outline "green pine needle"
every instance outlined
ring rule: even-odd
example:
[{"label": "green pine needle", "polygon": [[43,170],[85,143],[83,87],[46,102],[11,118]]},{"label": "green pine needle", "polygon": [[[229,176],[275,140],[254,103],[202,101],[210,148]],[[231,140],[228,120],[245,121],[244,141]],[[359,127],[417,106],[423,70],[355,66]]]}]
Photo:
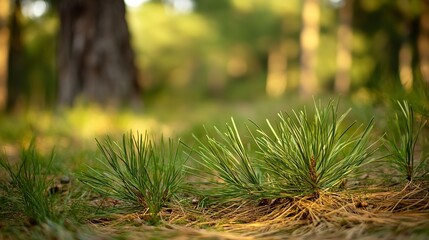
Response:
[{"label": "green pine needle", "polygon": [[325,107],[315,105],[315,114],[311,119],[305,110],[298,112],[293,111],[293,115],[279,113],[279,121],[275,126],[267,119],[270,132],[266,132],[261,129],[258,130],[258,136],[254,137],[262,157],[264,169],[270,176],[273,188],[282,193],[288,195],[316,194],[322,190],[331,190],[339,187],[343,180],[363,164],[367,162],[374,152],[370,143],[370,133],[373,126],[372,119],[362,130],[362,126],[355,128],[355,123],[344,125],[344,120],[350,110],[338,117],[337,112],[338,105],[334,105],[333,100]]},{"label": "green pine needle", "polygon": [[393,131],[388,132],[385,138],[385,145],[390,153],[388,161],[392,166],[395,169],[409,181],[411,181],[416,178],[424,177],[428,172],[429,157],[421,155],[420,160],[417,160],[415,154],[415,149],[418,142],[420,134],[426,123],[426,121],[420,121],[418,124],[416,118],[412,105],[404,100],[403,102],[397,101],[396,103],[399,108],[399,113],[396,113],[393,122]]},{"label": "green pine needle", "polygon": [[268,131],[258,128],[255,134],[247,127],[251,137],[259,149],[257,152],[252,152],[250,148],[245,148],[233,118],[230,125],[226,124],[227,130],[224,134],[215,127],[218,139],[208,136],[205,143],[195,137],[200,146],[196,150],[199,156],[198,162],[214,177],[205,193],[206,196],[216,197],[224,201],[238,199],[257,199],[290,197],[302,195],[317,194],[321,191],[333,190],[339,188],[343,181],[364,164],[369,162],[375,150],[374,146],[377,142],[370,144],[370,133],[373,127],[373,119],[365,126],[355,127],[356,123],[345,124],[345,119],[350,110],[338,117],[337,112],[338,105],[332,101],[325,107],[315,105],[315,114],[311,119],[305,110],[298,113],[294,111],[292,116],[279,113],[279,124],[274,125],[267,119]]},{"label": "green pine needle", "polygon": [[245,148],[235,123],[231,117],[231,125],[226,124],[227,131],[223,133],[215,126],[215,131],[220,139],[218,140],[207,135],[207,143],[195,137],[199,147],[196,151],[199,156],[199,163],[207,170],[201,174],[203,175],[207,172],[215,178],[210,184],[210,189],[205,192],[205,195],[218,198],[220,201],[234,199],[255,199],[260,198],[260,195],[263,190],[263,180],[262,175],[249,154],[249,150]]},{"label": "green pine needle", "polygon": [[48,164],[43,164],[43,160],[41,156],[37,154],[36,148],[33,139],[28,148],[22,150],[20,162],[17,165],[13,165],[7,160],[5,156],[0,157],[0,167],[5,169],[10,178],[12,186],[12,190],[16,192],[18,196],[17,207],[19,209],[29,218],[30,222],[38,223],[42,223],[49,220],[58,221],[62,220],[62,213],[57,208],[58,203],[54,197],[49,194],[50,187],[53,186],[53,181],[49,179],[48,175],[54,155],[52,154]]},{"label": "green pine needle", "polygon": [[166,203],[173,198],[180,188],[183,181],[183,169],[184,159],[182,157],[179,145],[174,143],[170,138],[167,144],[162,138],[159,143],[150,139],[148,133],[135,135],[131,132],[130,134],[124,134],[122,140],[121,144],[119,144],[108,137],[104,142],[97,141],[99,149],[102,153],[103,158],[100,161],[104,167],[98,169],[92,168],[87,172],[81,175],[80,180],[85,184],[91,187],[96,191],[104,195],[119,199],[132,204],[140,206],[148,210],[151,215],[151,223],[156,224],[159,220],[158,214]]}]

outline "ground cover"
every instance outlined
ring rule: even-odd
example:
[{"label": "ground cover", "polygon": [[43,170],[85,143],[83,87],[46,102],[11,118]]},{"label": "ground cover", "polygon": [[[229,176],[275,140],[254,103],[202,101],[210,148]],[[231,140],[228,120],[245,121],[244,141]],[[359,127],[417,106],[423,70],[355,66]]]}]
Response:
[{"label": "ground cover", "polygon": [[[94,239],[279,239],[316,237],[320,239],[340,238],[345,239],[399,239],[403,238],[424,239],[429,238],[429,192],[427,156],[427,128],[424,115],[414,110],[412,105],[404,100],[382,108],[382,115],[390,117],[381,118],[371,105],[368,111],[354,108],[348,113],[348,103],[317,101],[304,104],[306,108],[289,106],[278,116],[263,104],[250,106],[240,103],[225,109],[214,105],[200,109],[203,113],[187,120],[192,124],[175,128],[171,121],[152,121],[148,115],[138,119],[122,113],[117,117],[106,116],[101,110],[96,110],[97,120],[85,108],[53,117],[87,130],[73,134],[49,117],[39,117],[40,124],[29,127],[25,122],[14,121],[17,133],[11,130],[3,131],[3,154],[1,162],[0,227],[1,237],[7,239],[72,239],[77,238]],[[120,126],[106,138],[96,130],[85,127],[90,118],[99,126]],[[170,132],[162,142],[157,134],[131,131],[125,127],[151,125],[155,132]],[[228,117],[207,123],[201,115],[212,117],[218,115],[220,110],[236,116],[232,120]],[[271,102],[272,110],[281,105]],[[33,138],[34,130],[40,134]]]}]

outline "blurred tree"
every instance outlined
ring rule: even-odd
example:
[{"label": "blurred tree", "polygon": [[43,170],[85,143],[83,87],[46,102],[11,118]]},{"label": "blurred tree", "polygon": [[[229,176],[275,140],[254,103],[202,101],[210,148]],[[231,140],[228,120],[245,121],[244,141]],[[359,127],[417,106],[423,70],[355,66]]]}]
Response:
[{"label": "blurred tree", "polygon": [[[424,26],[428,26],[429,17],[424,17],[426,9],[425,5],[429,1],[415,0],[399,0],[395,1],[383,0],[376,1],[368,0],[363,0],[359,1],[354,1],[354,17],[353,21],[354,33],[354,53],[353,66],[355,83],[360,80],[367,89],[374,89],[386,92],[398,86],[401,86],[408,91],[413,90],[413,82],[417,77],[424,76],[423,68],[425,59],[425,51],[428,51],[426,56],[429,56],[429,38],[425,37],[429,35],[424,33]],[[429,27],[425,30],[429,33]]]},{"label": "blurred tree", "polygon": [[420,33],[418,39],[418,46],[420,62],[420,70],[424,81],[429,82],[429,0],[423,0],[422,3],[422,10],[420,18]]},{"label": "blurred tree", "polygon": [[398,6],[402,21],[401,24],[400,33],[402,36],[402,40],[400,48],[398,57],[399,75],[400,81],[403,87],[407,91],[411,91],[413,87],[414,76],[413,75],[413,58],[415,58],[417,48],[414,43],[417,35],[415,30],[418,29],[413,25],[418,25],[418,14],[413,10],[413,6],[416,1],[402,0],[398,2]]},{"label": "blurred tree", "polygon": [[317,76],[316,72],[317,60],[317,51],[319,44],[319,35],[320,13],[320,4],[319,0],[304,0],[302,8],[302,28],[300,38],[301,52],[300,65],[300,86],[301,96],[305,98],[315,93],[318,89]]},{"label": "blurred tree", "polygon": [[137,95],[138,91],[137,72],[134,61],[134,54],[130,44],[130,36],[127,23],[125,19],[125,5],[123,0],[90,0],[59,0],[58,7],[60,22],[58,57],[59,79],[59,103],[63,105],[72,105],[75,98],[81,96],[88,100],[95,101],[101,104],[117,104],[132,101]]},{"label": "blurred tree", "polygon": [[[271,97],[279,97],[287,91],[295,88],[297,84],[297,74],[299,45],[296,40],[300,30],[300,1],[296,0],[251,0],[220,0],[216,1],[196,0],[196,10],[212,23],[212,32],[217,33],[216,54],[225,59],[227,71],[223,81],[221,91],[231,91],[238,96],[240,91],[250,95],[253,90],[253,96],[264,93],[260,90],[264,87],[266,94]],[[213,68],[213,60],[210,60],[209,68]],[[219,74],[219,69],[213,71]],[[220,80],[214,78],[212,82]]]},{"label": "blurred tree", "polygon": [[339,14],[339,25],[337,35],[337,55],[336,57],[337,69],[335,81],[335,91],[342,94],[346,94],[349,92],[350,88],[351,79],[350,72],[352,64],[352,52],[351,45],[353,36],[351,23],[353,16],[353,0],[343,0],[342,6],[340,7]]},{"label": "blurred tree", "polygon": [[287,77],[286,73],[287,67],[286,46],[273,46],[270,50],[268,54],[268,69],[266,85],[266,91],[268,96],[273,97],[278,97],[282,95],[285,91],[287,86]]},{"label": "blurred tree", "polygon": [[6,107],[7,93],[7,85],[8,55],[9,31],[8,22],[10,11],[10,0],[1,0],[0,3],[0,111]]},{"label": "blurred tree", "polygon": [[378,1],[368,0],[362,0],[358,1],[354,1],[353,12],[354,17],[353,22],[353,61],[352,72],[354,80],[351,87],[358,91],[366,92],[366,90],[381,90],[384,92],[388,91],[386,88],[399,84],[398,60],[399,50],[403,41],[402,34],[400,31],[403,19],[397,5],[398,1],[382,0]]},{"label": "blurred tree", "polygon": [[24,59],[24,48],[22,32],[23,18],[21,0],[14,0],[12,6],[11,10],[10,31],[9,54],[8,61],[8,80],[7,85],[8,89],[7,104],[7,108],[11,109],[15,108],[22,99],[22,94],[19,94],[23,91],[22,88],[24,88],[27,71]]}]

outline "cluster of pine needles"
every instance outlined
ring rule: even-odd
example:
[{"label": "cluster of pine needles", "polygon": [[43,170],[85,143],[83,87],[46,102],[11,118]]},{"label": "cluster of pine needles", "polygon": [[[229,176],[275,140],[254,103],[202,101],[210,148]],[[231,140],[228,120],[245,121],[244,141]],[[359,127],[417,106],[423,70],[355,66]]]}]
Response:
[{"label": "cluster of pine needles", "polygon": [[[396,231],[419,228],[429,230],[429,191],[427,179],[427,159],[422,153],[419,161],[413,155],[425,122],[421,121],[416,127],[412,127],[416,120],[411,105],[406,102],[396,102],[400,110],[393,123],[396,131],[372,142],[369,134],[373,126],[373,121],[362,127],[354,127],[355,123],[341,126],[348,112],[337,118],[337,107],[331,101],[326,108],[315,105],[315,116],[312,121],[305,110],[298,113],[294,112],[292,116],[279,114],[280,123],[273,125],[267,120],[269,131],[264,130],[258,126],[259,138],[250,132],[251,137],[259,148],[259,160],[245,146],[233,119],[231,125],[227,124],[227,131],[223,132],[216,127],[217,138],[207,134],[207,141],[196,138],[199,148],[187,147],[197,156],[193,157],[198,167],[188,167],[188,172],[205,181],[190,184],[190,198],[184,197],[181,202],[175,202],[158,213],[166,228],[180,235],[195,236],[195,228],[202,230],[207,237],[206,228],[219,230],[218,239],[247,239],[298,237],[315,234],[319,236],[338,236],[339,230],[344,238],[352,238],[389,229]],[[344,180],[353,177],[353,173],[366,164],[385,158],[382,162],[393,168],[404,181],[390,186],[373,186],[368,184],[348,190]],[[145,213],[127,215],[118,219],[116,223],[146,221],[150,216]],[[377,141],[382,141],[390,154],[376,159],[373,155],[378,150]],[[179,226],[190,227],[194,230],[188,232]],[[287,158],[296,159],[288,163]],[[237,234],[230,236],[225,233]]]}]

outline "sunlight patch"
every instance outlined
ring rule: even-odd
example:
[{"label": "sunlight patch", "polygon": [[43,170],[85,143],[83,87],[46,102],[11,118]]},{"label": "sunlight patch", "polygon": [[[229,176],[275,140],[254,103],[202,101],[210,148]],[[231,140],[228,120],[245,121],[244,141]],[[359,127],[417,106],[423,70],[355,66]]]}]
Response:
[{"label": "sunlight patch", "polygon": [[24,1],[22,5],[22,12],[24,16],[31,18],[37,18],[42,16],[46,13],[48,9],[48,5],[45,1],[41,0],[37,0],[35,1]]},{"label": "sunlight patch", "polygon": [[175,11],[179,13],[187,13],[191,12],[194,8],[194,2],[191,0],[169,0],[169,1],[171,5],[174,10]]},{"label": "sunlight patch", "polygon": [[125,0],[125,4],[129,7],[134,8],[138,7],[144,3],[148,2],[150,0]]}]

